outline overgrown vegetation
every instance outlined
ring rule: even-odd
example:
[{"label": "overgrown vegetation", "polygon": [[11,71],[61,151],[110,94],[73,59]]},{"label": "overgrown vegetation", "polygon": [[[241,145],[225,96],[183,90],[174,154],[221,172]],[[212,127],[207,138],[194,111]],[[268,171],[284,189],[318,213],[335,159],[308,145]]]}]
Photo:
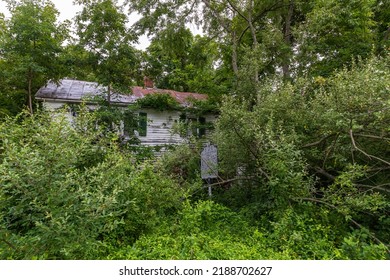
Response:
[{"label": "overgrown vegetation", "polygon": [[175,181],[160,173],[147,162],[137,165],[133,156],[120,151],[115,141],[116,134],[102,135],[102,130],[95,130],[95,116],[85,112],[80,112],[76,125],[72,126],[64,115],[59,115],[54,119],[43,113],[30,118],[20,117],[16,119],[11,119],[2,124],[0,129],[1,141],[1,165],[0,169],[1,201],[1,258],[95,259],[104,256],[110,246],[116,247],[134,242],[142,235],[156,228],[165,215],[171,215],[181,208],[181,200],[185,198],[185,191]]},{"label": "overgrown vegetation", "polygon": [[225,98],[214,136],[220,155],[220,178],[214,185],[213,196],[210,201],[199,177],[199,150],[184,146],[178,147],[176,152],[168,152],[156,162],[139,161],[131,151],[122,148],[116,134],[95,125],[99,112],[91,113],[81,109],[75,123],[71,125],[63,114],[57,113],[55,118],[44,112],[31,116],[22,115],[9,119],[1,125],[0,203],[2,258],[11,259],[259,259],[389,259],[389,175],[389,128],[386,120],[390,119],[388,98],[390,77],[388,72],[389,58],[373,59],[356,63],[351,70],[342,70],[321,85],[315,80],[303,80],[296,84],[265,88],[258,96],[260,102],[249,111],[246,103],[238,104],[231,98]]},{"label": "overgrown vegetation", "polygon": [[[15,1],[5,0],[11,13],[9,20],[0,14],[0,208],[0,259],[390,259],[390,105],[389,6],[387,1],[357,0],[205,1],[123,1],[123,7],[114,0],[74,1],[84,7],[74,20],[77,25],[77,38],[70,38],[67,25],[56,22],[57,11],[51,1],[31,0]],[[200,176],[200,157],[202,142],[196,137],[157,158],[151,150],[140,145],[135,131],[141,120],[132,107],[121,111],[111,103],[111,93],[142,80],[143,75],[151,76],[158,87],[209,94],[208,102],[193,102],[193,107],[184,109],[175,131],[185,137],[191,127],[185,125],[185,113],[192,115],[194,123],[205,114],[218,112],[219,117],[209,138],[218,148],[218,179],[211,181],[212,197]],[[96,81],[107,87],[107,96],[99,101],[98,110],[91,112],[81,105],[75,119],[70,123],[65,111],[43,112],[32,98],[33,93],[49,79],[55,81],[64,76]],[[170,95],[147,95],[137,106],[161,110],[182,110]],[[146,32],[154,38],[146,51],[137,51],[130,45]],[[139,12],[143,18],[129,30],[125,8]],[[190,22],[203,23],[205,36],[193,36],[185,24]],[[128,140],[126,144],[117,132],[122,125]]]}]

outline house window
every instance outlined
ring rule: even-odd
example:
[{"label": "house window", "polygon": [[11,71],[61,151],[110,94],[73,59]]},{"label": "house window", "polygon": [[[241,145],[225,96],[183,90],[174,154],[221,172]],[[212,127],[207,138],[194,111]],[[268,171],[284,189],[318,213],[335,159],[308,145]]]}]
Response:
[{"label": "house window", "polygon": [[205,135],[206,133],[206,119],[203,117],[199,117],[198,122],[199,120],[198,133],[198,137],[201,137]]},{"label": "house window", "polygon": [[185,123],[186,122],[186,118],[187,118],[185,113],[182,113],[181,115],[180,113],[179,120],[181,123]]},{"label": "house window", "polygon": [[179,121],[186,124],[186,131],[184,136],[184,133],[179,134],[183,137],[190,136],[201,137],[205,135],[206,133],[206,119],[203,117],[197,117],[199,118],[193,117],[188,117],[184,114],[180,115]]},{"label": "house window", "polygon": [[139,136],[143,137],[147,136],[147,113],[141,112],[139,113],[139,117],[138,128]]},{"label": "house window", "polygon": [[125,136],[132,136],[134,135],[134,131],[138,129],[138,127],[137,116],[132,112],[127,110],[124,112],[123,127],[123,131]]}]

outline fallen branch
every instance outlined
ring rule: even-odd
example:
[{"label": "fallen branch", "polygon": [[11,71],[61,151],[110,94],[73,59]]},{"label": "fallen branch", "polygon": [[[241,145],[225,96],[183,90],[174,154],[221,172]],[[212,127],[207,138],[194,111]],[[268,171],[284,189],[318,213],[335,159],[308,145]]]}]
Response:
[{"label": "fallen branch", "polygon": [[381,136],[372,135],[362,134],[355,133],[354,135],[357,136],[367,138],[382,140],[386,140],[390,141],[390,138],[385,137]]},{"label": "fallen branch", "polygon": [[327,139],[337,134],[335,133],[325,136],[319,140],[315,142],[311,143],[309,143],[301,147],[302,148],[306,148],[319,145],[320,144],[326,140]]},{"label": "fallen branch", "polygon": [[390,170],[390,165],[389,167],[385,167],[373,168],[367,170],[367,172],[379,172],[383,171]]},{"label": "fallen branch", "polygon": [[229,183],[241,180],[254,180],[254,178],[252,177],[238,177],[234,178],[226,180],[219,182],[217,182],[206,186],[209,187],[209,186],[211,187],[220,185],[224,185]]},{"label": "fallen branch", "polygon": [[335,176],[332,175],[325,171],[324,169],[317,166],[313,168],[315,169],[314,170],[318,173],[323,175],[329,179],[333,181],[335,180]]},{"label": "fallen branch", "polygon": [[354,138],[352,129],[350,129],[349,132],[350,137],[352,142],[352,144],[355,149],[363,154],[370,159],[374,158],[375,159],[384,163],[390,166],[390,162],[387,161],[373,155],[367,153],[363,150],[358,147],[357,146]]},{"label": "fallen branch", "polygon": [[[324,201],[318,200],[320,199],[311,198],[307,198],[295,197],[297,198],[293,198],[293,200],[300,200],[309,201],[321,204],[323,204],[335,210],[339,213],[345,216],[347,216],[346,215],[340,212],[338,208],[334,205]],[[380,240],[372,233],[369,231],[368,230],[369,235],[379,244],[383,245],[386,249],[387,253],[390,253],[390,251],[389,247]],[[361,229],[366,229],[365,227],[360,224],[350,217],[347,218],[353,223],[353,224]]]},{"label": "fallen branch", "polygon": [[369,188],[371,190],[375,189],[378,190],[390,193],[390,189],[383,188],[383,186],[390,186],[390,182],[389,184],[383,184],[376,186],[360,184],[354,184],[355,186],[360,187]]}]

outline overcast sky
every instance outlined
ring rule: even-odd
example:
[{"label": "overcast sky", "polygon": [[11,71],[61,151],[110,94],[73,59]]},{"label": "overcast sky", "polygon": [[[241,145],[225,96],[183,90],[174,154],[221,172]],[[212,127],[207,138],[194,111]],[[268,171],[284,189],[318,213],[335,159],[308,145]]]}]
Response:
[{"label": "overcast sky", "polygon": [[[81,10],[81,6],[76,5],[78,6],[73,5],[72,0],[51,0],[55,5],[60,14],[59,17],[59,21],[70,20]],[[146,36],[142,36],[139,40],[139,45],[135,46],[138,48],[143,50],[149,45],[149,41]],[[10,15],[6,7],[6,3],[1,0],[0,1],[0,12],[5,14],[6,17],[9,17]],[[133,19],[138,17],[131,17]],[[121,2],[123,1],[118,1]]]},{"label": "overcast sky", "polygon": [[[56,7],[60,13],[59,19],[62,21],[66,19],[72,19],[75,15],[81,9],[80,6],[75,6],[72,4],[73,0],[52,0]],[[9,16],[8,10],[7,10],[5,2],[1,0],[0,1],[0,12],[4,13],[7,16]]]}]

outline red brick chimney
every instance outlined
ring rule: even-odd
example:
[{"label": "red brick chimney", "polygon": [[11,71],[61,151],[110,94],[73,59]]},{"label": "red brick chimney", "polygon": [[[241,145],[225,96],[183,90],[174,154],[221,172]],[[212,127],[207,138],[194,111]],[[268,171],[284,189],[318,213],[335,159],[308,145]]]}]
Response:
[{"label": "red brick chimney", "polygon": [[146,76],[144,78],[144,87],[147,88],[153,88],[154,86],[153,80]]}]

